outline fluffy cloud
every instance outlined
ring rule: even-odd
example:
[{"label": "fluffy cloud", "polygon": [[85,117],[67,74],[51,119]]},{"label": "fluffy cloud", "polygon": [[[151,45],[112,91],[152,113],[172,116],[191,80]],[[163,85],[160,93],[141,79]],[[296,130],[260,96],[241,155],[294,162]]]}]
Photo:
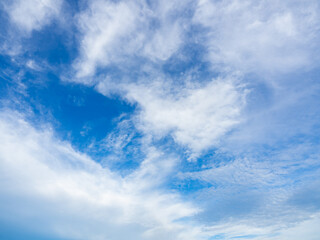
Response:
[{"label": "fluffy cloud", "polygon": [[90,1],[88,8],[79,14],[77,18],[80,31],[82,35],[80,43],[81,54],[74,64],[78,78],[92,76],[98,67],[105,67],[110,64],[119,64],[121,68],[126,68],[136,62],[137,57],[147,58],[152,61],[165,60],[169,58],[179,47],[181,43],[183,22],[183,18],[177,19],[173,13],[184,10],[186,3],[182,4],[177,1],[164,2],[160,1],[152,4],[148,4],[144,1],[139,1],[135,2],[129,1],[121,1],[117,2],[98,0]]},{"label": "fluffy cloud", "polygon": [[121,2],[119,3],[103,1],[92,1],[92,2],[88,10],[80,14],[78,18],[80,28],[84,35],[81,44],[82,56],[78,61],[75,67],[76,67],[79,77],[90,75],[94,73],[97,65],[105,66],[107,64],[116,60],[118,56],[114,52],[118,53],[129,48],[133,46],[127,46],[119,41],[132,33],[135,29],[135,23],[138,19],[139,13],[137,7],[132,3],[128,4]]},{"label": "fluffy cloud", "polygon": [[73,239],[199,239],[199,229],[183,222],[179,223],[179,219],[191,216],[199,211],[189,204],[181,201],[177,195],[164,193],[156,189],[163,177],[172,167],[172,161],[159,160],[160,155],[153,149],[139,169],[126,178],[122,178],[97,164],[88,157],[73,150],[69,144],[56,139],[50,130],[41,128],[35,129],[16,113],[8,112],[1,112],[0,119],[1,144],[0,149],[0,166],[1,179],[0,188],[1,214],[0,221],[4,221],[18,228],[27,228],[32,231]]},{"label": "fluffy cloud", "polygon": [[[124,99],[138,105],[138,110],[134,120],[136,127],[145,134],[159,139],[170,134],[177,143],[189,148],[194,156],[218,144],[220,138],[230,131],[234,126],[240,122],[240,113],[245,103],[245,97],[246,93],[237,76],[215,79],[207,83],[202,79],[193,79],[195,83],[185,84],[188,80],[188,76],[181,80],[181,85],[174,83],[170,76],[164,74],[152,65],[167,60],[184,44],[184,36],[190,16],[184,12],[189,3],[188,1],[183,4],[177,1],[148,3],[142,1],[134,3],[129,1],[111,2],[99,0],[91,1],[88,7],[77,16],[78,23],[81,34],[80,49],[80,55],[73,64],[76,71],[76,76],[73,80],[88,84],[96,84],[97,90],[107,96],[110,96],[110,92],[115,91]],[[113,69],[114,65],[121,73],[117,80],[110,77],[92,77],[98,69]],[[132,70],[139,71],[137,79],[126,74]]]},{"label": "fluffy cloud", "polygon": [[314,59],[316,56],[314,52],[318,49],[313,43],[319,39],[318,31],[319,19],[319,7],[317,1],[254,1],[248,0],[244,1],[232,0],[216,1],[204,0],[200,0],[194,18],[194,23],[200,23],[206,30],[207,39],[206,44],[209,51],[209,58],[215,68],[234,68],[245,71],[254,72],[286,72],[314,65]]},{"label": "fluffy cloud", "polygon": [[161,137],[167,134],[171,134],[176,142],[188,147],[196,154],[211,147],[215,146],[219,143],[219,139],[240,122],[240,114],[245,102],[246,91],[242,86],[237,84],[234,78],[230,77],[225,79],[214,79],[208,83],[199,86],[179,87],[171,91],[166,88],[164,82],[160,82],[145,86],[137,85],[128,85],[127,99],[138,103],[141,109],[136,119],[138,127],[146,134],[151,134],[156,137]]},{"label": "fluffy cloud", "polygon": [[54,17],[57,17],[60,11],[62,3],[62,0],[17,0],[12,3],[6,7],[8,13],[10,17],[11,22],[15,24],[19,28],[24,31],[28,33],[32,32],[34,30],[39,30],[46,25],[48,25]]},{"label": "fluffy cloud", "polygon": [[8,55],[19,61],[17,57],[22,55],[30,50],[30,45],[26,44],[32,37],[32,33],[35,31],[41,31],[46,26],[50,25],[55,20],[62,20],[61,11],[64,0],[19,0],[9,1],[5,0],[0,6],[0,13],[3,23],[0,30],[3,32],[0,43],[0,53],[4,55]]}]

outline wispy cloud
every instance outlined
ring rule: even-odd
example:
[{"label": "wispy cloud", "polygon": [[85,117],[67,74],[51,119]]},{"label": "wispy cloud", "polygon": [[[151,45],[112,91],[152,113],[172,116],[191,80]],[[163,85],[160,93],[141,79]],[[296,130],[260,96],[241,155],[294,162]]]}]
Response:
[{"label": "wispy cloud", "polygon": [[[18,114],[6,111],[1,113],[0,127],[1,135],[0,157],[1,171],[1,213],[1,221],[10,222],[16,226],[24,227],[25,221],[30,221],[28,227],[34,231],[61,237],[81,239],[160,239],[164,238],[173,239],[199,239],[199,229],[194,228],[183,222],[178,223],[179,219],[189,217],[199,211],[191,205],[180,200],[177,195],[165,193],[156,188],[158,175],[162,175],[170,165],[165,161],[157,159],[158,155],[155,149],[133,175],[123,178],[96,163],[86,156],[75,151],[68,143],[57,140],[49,129],[40,127],[36,130]],[[36,222],[32,223],[34,219],[38,219],[41,223]],[[123,227],[127,231],[120,231]]]}]

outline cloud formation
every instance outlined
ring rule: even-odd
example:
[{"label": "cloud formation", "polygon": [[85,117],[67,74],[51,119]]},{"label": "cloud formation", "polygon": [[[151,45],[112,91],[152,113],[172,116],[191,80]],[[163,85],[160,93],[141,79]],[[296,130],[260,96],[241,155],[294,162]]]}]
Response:
[{"label": "cloud formation", "polygon": [[41,30],[44,26],[50,24],[51,20],[59,15],[63,1],[61,0],[16,0],[5,7],[9,15],[11,22],[17,26],[18,28],[27,33],[31,33],[33,30],[37,31]]},{"label": "cloud formation", "polygon": [[223,68],[231,68],[243,71],[256,72],[286,73],[286,72],[308,67],[316,64],[313,61],[316,56],[317,46],[313,43],[319,40],[319,6],[317,1],[280,1],[252,1],[248,0],[244,1],[233,0],[219,1],[202,0],[198,2],[197,9],[193,20],[206,28],[206,44],[209,51],[208,57],[216,69]]},{"label": "cloud formation", "polygon": [[[9,112],[2,112],[0,118],[1,145],[0,149],[1,179],[1,220],[19,227],[26,227],[25,223],[28,221],[27,227],[35,232],[71,239],[176,239],[199,239],[200,230],[187,225],[189,224],[177,220],[194,215],[198,210],[190,205],[181,201],[177,195],[165,193],[157,189],[157,181],[172,166],[164,160],[159,160],[156,152],[151,153],[141,166],[133,175],[123,178],[94,162],[89,157],[75,151],[68,143],[57,140],[49,129],[40,127],[36,129],[24,120],[20,114]],[[162,173],[157,169],[162,168]],[[125,227],[126,231],[120,230]]]},{"label": "cloud formation", "polygon": [[[177,51],[182,41],[183,31],[183,19],[176,19],[175,14],[183,10],[188,2],[182,3],[175,1],[166,2],[156,1],[151,5],[144,1],[139,1],[135,2],[129,1],[122,1],[116,2],[99,0],[89,1],[89,7],[77,16],[79,30],[82,34],[80,45],[81,54],[74,64],[77,78],[92,76],[99,67],[104,67],[115,64],[124,65],[133,65],[137,57],[146,58],[152,61],[160,61],[167,60],[171,55]],[[127,66],[120,66],[123,68],[129,67]]]},{"label": "cloud formation", "polygon": [[225,79],[213,79],[212,81],[201,86],[193,86],[176,89],[172,92],[164,87],[165,83],[160,82],[156,84],[143,86],[139,85],[128,85],[128,93],[126,97],[130,100],[138,103],[141,109],[137,116],[138,126],[144,133],[159,137],[171,134],[174,139],[177,143],[188,147],[193,153],[198,154],[202,151],[218,145],[219,139],[240,122],[240,114],[245,102],[246,91],[241,85],[237,85],[236,81],[232,76]]},{"label": "cloud formation", "polygon": [[[319,40],[319,5],[316,0],[304,1],[201,0],[175,1],[119,1],[97,0],[84,1],[16,0],[2,4],[0,19],[4,21],[0,60],[0,112],[0,220],[1,226],[37,233],[47,238],[82,239],[173,239],[177,240],[222,239],[315,239],[318,234],[320,186],[319,181],[319,80],[318,50]],[[32,118],[47,121],[47,125],[32,123]]]}]

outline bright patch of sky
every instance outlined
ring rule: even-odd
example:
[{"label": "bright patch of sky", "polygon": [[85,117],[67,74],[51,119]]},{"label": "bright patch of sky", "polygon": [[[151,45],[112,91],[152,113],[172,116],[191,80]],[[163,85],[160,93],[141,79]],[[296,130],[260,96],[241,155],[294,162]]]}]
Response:
[{"label": "bright patch of sky", "polygon": [[236,0],[189,0],[185,1],[111,0],[68,1],[64,0],[3,0],[0,5],[0,126],[0,239],[13,239],[156,240],[170,239],[175,240],[249,239],[270,240],[317,240],[320,235],[320,87],[319,80],[320,6],[317,0],[272,1]]}]

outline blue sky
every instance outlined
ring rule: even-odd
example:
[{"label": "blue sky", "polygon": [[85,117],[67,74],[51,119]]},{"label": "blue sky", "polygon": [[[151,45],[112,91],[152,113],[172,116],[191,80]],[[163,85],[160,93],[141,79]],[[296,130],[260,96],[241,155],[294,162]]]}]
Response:
[{"label": "blue sky", "polygon": [[320,6],[317,0],[300,1],[208,0],[165,1],[96,0],[80,1],[54,0],[3,0],[0,5],[0,239],[95,240],[161,240],[165,239],[184,240],[241,239],[274,240],[317,240],[320,235],[320,121],[319,47],[320,39]]}]

